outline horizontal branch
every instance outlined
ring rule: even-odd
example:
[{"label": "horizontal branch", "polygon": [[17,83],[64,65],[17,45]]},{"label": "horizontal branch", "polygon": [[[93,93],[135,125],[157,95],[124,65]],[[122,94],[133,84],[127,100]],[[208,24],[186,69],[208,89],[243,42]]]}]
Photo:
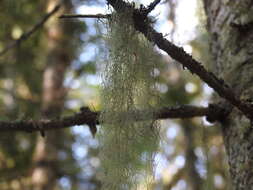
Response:
[{"label": "horizontal branch", "polygon": [[1,51],[0,52],[0,56],[4,55],[6,53],[11,49],[16,47],[17,46],[23,41],[27,39],[34,33],[44,25],[46,21],[60,9],[60,4],[59,4],[55,6],[53,10],[48,13],[37,23],[28,31],[20,36],[19,38],[8,45]]},{"label": "horizontal branch", "polygon": [[86,110],[75,114],[71,116],[64,117],[60,119],[55,119],[49,120],[45,119],[37,120],[25,120],[9,122],[7,121],[1,121],[0,124],[0,130],[1,132],[6,131],[23,131],[27,132],[40,131],[54,130],[59,129],[70,127],[77,125],[81,125],[86,124],[91,125],[89,124],[94,123],[98,124],[98,119],[99,113],[90,111],[91,110]]},{"label": "horizontal branch", "polygon": [[[95,125],[99,124],[99,118],[100,112],[94,112],[87,108],[82,108],[80,112],[73,115],[61,118],[62,119],[44,120],[45,119],[34,121],[36,120],[26,120],[9,122],[1,121],[0,124],[0,132],[9,131],[22,131],[26,132],[43,131],[61,129],[70,127],[78,125],[83,125],[85,124],[91,127],[95,126]],[[217,105],[211,105],[208,107],[199,107],[187,105],[182,106],[174,107],[166,107],[158,110],[153,113],[153,119],[157,120],[160,119],[168,119],[185,118],[200,117],[205,116],[212,119],[212,121],[219,120],[223,118],[226,111]],[[141,110],[137,110],[132,112],[126,113],[122,113],[122,117],[126,117],[126,114],[137,121],[143,121],[147,119],[145,116],[146,111]]]},{"label": "horizontal branch", "polygon": [[89,14],[83,15],[85,14],[64,14],[66,15],[62,15],[58,18],[62,19],[75,18],[97,18],[99,19],[104,18],[108,18],[112,15],[108,14]]},{"label": "horizontal branch", "polygon": [[[145,35],[147,39],[157,45],[160,49],[164,51],[170,56],[181,64],[186,68],[192,73],[195,74],[212,88],[213,88],[215,92],[219,94],[219,96],[225,99],[234,106],[243,112],[245,116],[246,116],[251,120],[253,120],[253,105],[247,102],[242,101],[238,98],[234,92],[234,90],[227,85],[224,80],[217,78],[213,73],[208,71],[203,67],[201,63],[192,58],[192,56],[186,53],[182,48],[178,47],[163,37],[163,35],[152,28],[147,21],[148,20],[145,14],[143,14],[141,9],[134,9],[133,17],[134,21],[135,29],[139,31]],[[127,9],[133,9],[130,4],[122,0],[106,0],[117,12],[125,11]]]}]

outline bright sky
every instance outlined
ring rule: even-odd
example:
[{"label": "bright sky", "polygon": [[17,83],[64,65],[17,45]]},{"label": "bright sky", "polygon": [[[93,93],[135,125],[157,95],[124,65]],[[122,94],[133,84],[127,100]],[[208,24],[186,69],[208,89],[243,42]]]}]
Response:
[{"label": "bright sky", "polygon": [[[190,40],[194,37],[194,32],[195,28],[198,23],[198,20],[195,15],[195,11],[197,4],[197,0],[180,0],[176,13],[177,20],[176,20],[178,28],[175,38],[176,43],[183,44]],[[165,35],[171,32],[172,26],[170,22],[168,21],[166,17],[168,13],[168,5],[166,4],[160,3],[160,4],[156,6],[156,8],[152,11],[151,16],[155,16],[157,19],[156,29],[160,32],[161,32]],[[100,7],[93,5],[94,6],[82,5],[77,9],[77,13],[82,14],[96,14],[100,13],[104,14],[108,12],[108,9],[105,7]],[[140,0],[140,3],[147,5],[153,1],[154,0]],[[134,0],[128,0],[131,2]]]}]

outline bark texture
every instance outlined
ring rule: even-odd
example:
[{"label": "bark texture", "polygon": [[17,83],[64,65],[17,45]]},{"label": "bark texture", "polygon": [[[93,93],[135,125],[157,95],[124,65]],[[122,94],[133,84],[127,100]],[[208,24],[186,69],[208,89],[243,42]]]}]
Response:
[{"label": "bark texture", "polygon": [[[211,49],[214,60],[211,67],[213,70],[218,76],[224,78],[227,83],[234,89],[236,94],[240,96],[241,99],[252,102],[253,98],[253,17],[253,0],[239,0],[235,1],[229,0],[203,0],[207,18],[207,28],[211,35]],[[226,123],[223,123],[223,136],[229,163],[232,185],[235,190],[253,190],[253,128],[252,123],[238,112],[235,108]],[[219,101],[217,97],[214,101]]]}]

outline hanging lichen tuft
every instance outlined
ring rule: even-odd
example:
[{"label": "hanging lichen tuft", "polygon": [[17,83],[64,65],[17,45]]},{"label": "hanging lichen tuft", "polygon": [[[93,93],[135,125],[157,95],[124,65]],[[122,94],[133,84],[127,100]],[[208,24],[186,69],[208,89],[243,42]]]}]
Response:
[{"label": "hanging lichen tuft", "polygon": [[[100,120],[103,125],[99,137],[101,147],[100,156],[103,173],[102,178],[102,190],[125,190],[136,189],[140,185],[146,185],[146,190],[151,188],[147,186],[152,180],[152,160],[159,143],[158,133],[158,129],[153,119],[153,111],[158,103],[159,99],[155,89],[155,78],[159,59],[153,48],[152,44],[146,40],[144,36],[136,31],[133,27],[131,16],[131,12],[113,14],[108,24],[108,34],[106,37],[106,41],[109,48],[109,56],[103,76],[103,87],[101,96],[102,106],[102,110]],[[143,110],[142,115],[143,121],[139,121],[133,113],[138,110]]]}]

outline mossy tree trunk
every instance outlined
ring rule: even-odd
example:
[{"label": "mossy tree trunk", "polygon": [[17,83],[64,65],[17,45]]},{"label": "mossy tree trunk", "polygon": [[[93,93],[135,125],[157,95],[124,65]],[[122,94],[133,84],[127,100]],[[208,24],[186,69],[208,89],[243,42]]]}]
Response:
[{"label": "mossy tree trunk", "polygon": [[[207,16],[207,27],[211,35],[211,49],[214,59],[212,67],[214,72],[221,77],[233,88],[240,98],[249,101],[253,100],[253,0],[240,0],[234,1],[230,0],[203,0],[205,9]],[[232,113],[226,122],[222,124],[223,136],[230,168],[230,174],[233,188],[236,190],[252,190],[253,188],[253,127],[249,120],[244,117],[237,109],[233,109]],[[216,102],[221,101],[217,98],[214,98]]]}]

